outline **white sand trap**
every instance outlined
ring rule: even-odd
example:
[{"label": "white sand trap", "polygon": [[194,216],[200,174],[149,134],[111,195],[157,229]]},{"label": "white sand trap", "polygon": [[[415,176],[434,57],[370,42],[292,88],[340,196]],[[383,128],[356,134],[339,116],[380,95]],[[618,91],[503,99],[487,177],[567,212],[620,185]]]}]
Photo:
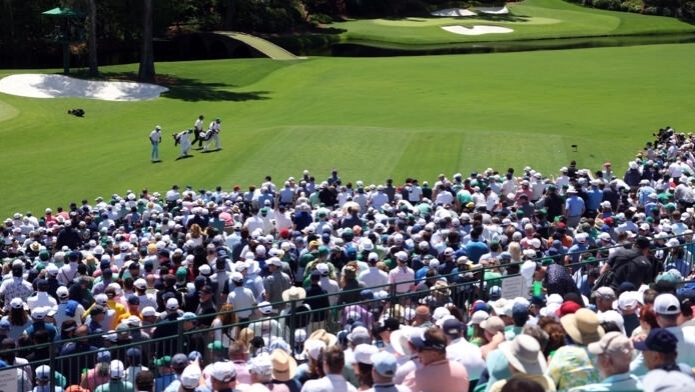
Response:
[{"label": "white sand trap", "polygon": [[0,80],[0,92],[12,95],[35,98],[56,98],[73,97],[115,101],[133,101],[148,100],[158,98],[161,94],[169,89],[153,84],[130,82],[118,82],[92,81],[73,78],[67,76],[54,74],[17,74],[8,76]]},{"label": "white sand trap", "polygon": [[500,15],[509,14],[509,11],[506,6],[502,6],[504,7],[476,7],[476,10],[482,13],[489,14]]},{"label": "white sand trap", "polygon": [[456,34],[469,35],[481,35],[485,34],[506,33],[510,33],[514,30],[505,27],[495,26],[491,26],[477,25],[470,28],[458,25],[456,26],[443,26],[442,29]]},{"label": "white sand trap", "polygon": [[432,12],[431,14],[434,16],[453,17],[458,17],[473,16],[477,15],[476,13],[471,11],[467,9],[457,8],[451,8],[449,9],[444,9]]}]

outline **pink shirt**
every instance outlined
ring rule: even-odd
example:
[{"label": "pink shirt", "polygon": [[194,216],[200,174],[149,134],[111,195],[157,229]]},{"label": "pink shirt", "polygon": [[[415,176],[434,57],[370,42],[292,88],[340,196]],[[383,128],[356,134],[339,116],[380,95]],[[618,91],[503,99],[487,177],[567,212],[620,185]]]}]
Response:
[{"label": "pink shirt", "polygon": [[469,378],[466,369],[457,362],[446,359],[429,364],[408,374],[402,384],[414,391],[458,392],[468,390],[469,386]]}]

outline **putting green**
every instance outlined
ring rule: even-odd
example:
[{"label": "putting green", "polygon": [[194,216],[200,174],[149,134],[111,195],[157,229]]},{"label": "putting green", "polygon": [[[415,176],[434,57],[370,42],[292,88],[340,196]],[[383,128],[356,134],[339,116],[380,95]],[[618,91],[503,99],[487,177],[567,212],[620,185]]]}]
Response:
[{"label": "putting green", "polygon": [[549,25],[564,22],[560,19],[541,17],[529,17],[520,22],[506,22],[503,20],[492,20],[483,18],[469,17],[462,18],[446,17],[439,17],[435,18],[408,18],[397,20],[393,20],[381,19],[371,20],[372,24],[393,27],[413,27],[417,28],[436,27],[451,25],[494,24],[498,24],[506,26],[514,26],[518,24],[529,25]]}]

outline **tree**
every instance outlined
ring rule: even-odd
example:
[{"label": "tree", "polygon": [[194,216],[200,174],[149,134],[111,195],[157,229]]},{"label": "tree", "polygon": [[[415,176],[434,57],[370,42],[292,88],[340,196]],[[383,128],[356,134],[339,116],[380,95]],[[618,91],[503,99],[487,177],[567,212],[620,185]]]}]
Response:
[{"label": "tree", "polygon": [[153,0],[144,0],[143,5],[143,23],[142,46],[141,56],[138,77],[139,80],[145,82],[153,82],[155,78],[154,56],[153,49],[153,14],[152,10],[153,6]]},{"label": "tree", "polygon": [[89,32],[88,43],[88,52],[89,75],[92,76],[99,76],[98,63],[97,51],[96,22],[97,11],[96,6],[96,0],[88,0],[89,5],[88,28]]}]

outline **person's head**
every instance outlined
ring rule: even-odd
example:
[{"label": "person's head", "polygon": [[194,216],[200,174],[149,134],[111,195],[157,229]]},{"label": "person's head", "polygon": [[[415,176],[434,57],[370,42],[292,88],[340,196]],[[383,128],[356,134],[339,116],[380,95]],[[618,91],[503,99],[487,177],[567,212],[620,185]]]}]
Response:
[{"label": "person's head", "polygon": [[543,392],[544,390],[543,386],[537,382],[531,379],[523,377],[511,377],[505,384],[502,388],[501,392]]},{"label": "person's head", "polygon": [[342,374],[342,371],[345,364],[345,360],[344,353],[341,347],[337,346],[331,346],[324,351],[323,356],[323,369],[326,374]]},{"label": "person's head", "polygon": [[386,351],[379,351],[371,356],[372,368],[372,377],[375,383],[386,383],[391,382],[398,368],[397,358],[392,354]]},{"label": "person's head", "polygon": [[236,385],[236,370],[233,362],[221,362],[216,362],[211,366],[210,373],[210,377],[212,389],[216,391],[224,389],[234,388]]},{"label": "person's head", "polygon": [[248,358],[248,350],[246,345],[241,341],[238,340],[231,343],[229,347],[228,354],[229,352],[229,358],[231,361],[240,360],[246,361]]},{"label": "person's head", "polygon": [[597,342],[591,343],[586,347],[591,354],[597,355],[599,371],[604,378],[616,374],[629,372],[630,364],[632,358],[633,348],[630,339],[626,336],[619,332],[608,332]]},{"label": "person's head", "polygon": [[136,390],[141,391],[152,391],[154,387],[155,382],[154,381],[154,375],[151,371],[147,370],[141,370],[136,374],[134,382]]},{"label": "person's head", "polygon": [[272,381],[273,368],[271,360],[269,354],[263,353],[249,360],[249,373],[251,377],[251,383],[260,383],[264,384]]},{"label": "person's head", "polygon": [[613,302],[617,299],[615,291],[609,287],[601,287],[592,293],[592,297],[594,297],[597,309],[602,312],[604,312],[612,309]]},{"label": "person's head", "polygon": [[653,328],[645,339],[634,343],[634,348],[643,352],[644,362],[646,367],[650,370],[666,365],[671,365],[676,364],[678,339],[674,334],[667,330],[662,328]]},{"label": "person's head", "polygon": [[672,327],[677,325],[679,315],[681,314],[681,309],[680,302],[676,296],[667,293],[658,295],[655,299],[653,308],[656,315],[658,325],[662,328]]},{"label": "person's head", "polygon": [[418,352],[420,362],[425,366],[429,364],[446,358],[446,352],[447,340],[443,331],[437,327],[429,327],[431,328],[424,329],[420,335],[411,337],[410,341],[413,346]]}]

